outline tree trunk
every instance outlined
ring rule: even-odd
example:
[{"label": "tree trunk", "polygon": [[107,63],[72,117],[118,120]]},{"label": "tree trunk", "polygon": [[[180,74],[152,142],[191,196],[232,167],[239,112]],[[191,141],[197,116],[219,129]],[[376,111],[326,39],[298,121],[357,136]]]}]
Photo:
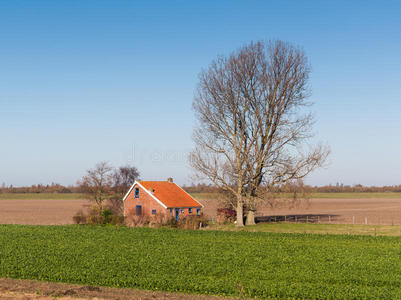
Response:
[{"label": "tree trunk", "polygon": [[253,225],[257,224],[255,222],[255,215],[253,210],[248,210],[246,220],[246,225]]},{"label": "tree trunk", "polygon": [[244,226],[243,217],[243,204],[242,197],[238,197],[237,200],[237,205],[236,214],[237,212],[236,221],[236,226]]}]

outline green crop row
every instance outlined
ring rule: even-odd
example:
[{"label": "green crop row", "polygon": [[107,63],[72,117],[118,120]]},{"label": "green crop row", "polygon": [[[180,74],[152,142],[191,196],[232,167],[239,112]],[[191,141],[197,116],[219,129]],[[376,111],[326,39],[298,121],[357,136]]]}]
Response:
[{"label": "green crop row", "polygon": [[330,298],[401,298],[401,237],[387,237],[287,234],[241,232],[195,231],[165,229],[77,226],[34,226],[0,225],[0,277],[4,277],[84,284],[204,294],[243,296],[265,298],[311,298],[315,299]]}]

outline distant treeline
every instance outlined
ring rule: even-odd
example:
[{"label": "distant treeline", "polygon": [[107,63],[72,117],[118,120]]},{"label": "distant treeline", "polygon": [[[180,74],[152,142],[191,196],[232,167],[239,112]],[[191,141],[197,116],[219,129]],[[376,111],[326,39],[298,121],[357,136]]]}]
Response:
[{"label": "distant treeline", "polygon": [[317,193],[321,192],[334,193],[338,193],[342,192],[346,193],[357,192],[401,192],[401,185],[387,186],[364,186],[360,184],[354,185],[343,185],[339,184],[341,185],[331,185],[316,187],[318,186],[312,187],[308,187],[312,190],[310,191]]},{"label": "distant treeline", "polygon": [[[401,192],[401,185],[387,186],[364,186],[360,184],[355,185],[351,185],[335,184],[337,185],[315,186],[304,185],[302,189],[310,193],[342,193],[365,192]],[[65,186],[55,183],[45,185],[41,184],[24,187],[14,187],[13,185],[7,186],[4,183],[0,188],[0,193],[80,193],[84,192],[82,186]],[[222,190],[210,184],[199,184],[195,185],[193,184],[189,186],[183,186],[183,189],[189,193],[216,193]],[[280,193],[280,188],[275,191]]]},{"label": "distant treeline", "polygon": [[[401,192],[401,185],[387,186],[364,186],[360,184],[352,185],[335,184],[337,185],[316,186],[302,185],[302,190],[311,193],[342,193],[365,192],[377,193],[380,192]],[[196,184],[198,185],[184,186],[183,185],[183,189],[189,193],[211,193],[218,192],[221,190],[213,185],[203,184]],[[276,192],[284,192],[288,190],[287,188],[283,187],[277,187]]]},{"label": "distant treeline", "polygon": [[45,185],[41,184],[24,187],[14,187],[13,185],[7,186],[3,184],[0,189],[0,193],[80,193],[82,192],[82,188],[78,186],[64,186],[56,183],[52,183],[52,184]]}]

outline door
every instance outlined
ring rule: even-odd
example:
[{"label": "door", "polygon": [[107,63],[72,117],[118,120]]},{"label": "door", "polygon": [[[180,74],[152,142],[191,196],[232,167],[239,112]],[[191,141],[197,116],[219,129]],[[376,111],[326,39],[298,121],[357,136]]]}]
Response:
[{"label": "door", "polygon": [[136,208],[136,215],[138,216],[142,216],[142,206],[141,205],[137,205]]},{"label": "door", "polygon": [[175,216],[177,222],[179,219],[179,209],[177,208],[175,208]]}]

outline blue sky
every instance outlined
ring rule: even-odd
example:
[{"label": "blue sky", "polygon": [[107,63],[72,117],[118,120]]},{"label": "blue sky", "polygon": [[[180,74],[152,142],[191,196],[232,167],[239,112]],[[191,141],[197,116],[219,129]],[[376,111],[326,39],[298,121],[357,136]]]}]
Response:
[{"label": "blue sky", "polygon": [[0,1],[0,184],[25,185],[54,182],[72,184],[97,162],[105,160],[116,166],[129,163],[138,167],[144,179],[163,180],[171,176],[180,184],[192,182],[186,156],[193,146],[191,139],[194,117],[191,107],[198,74],[218,55],[224,55],[252,40],[282,39],[303,47],[311,62],[313,71],[311,77],[313,109],[316,116],[315,139],[329,145],[332,150],[329,166],[310,175],[306,182],[316,185],[335,183],[376,185],[401,184],[401,117],[401,4],[397,1],[120,1],[14,1]]}]

